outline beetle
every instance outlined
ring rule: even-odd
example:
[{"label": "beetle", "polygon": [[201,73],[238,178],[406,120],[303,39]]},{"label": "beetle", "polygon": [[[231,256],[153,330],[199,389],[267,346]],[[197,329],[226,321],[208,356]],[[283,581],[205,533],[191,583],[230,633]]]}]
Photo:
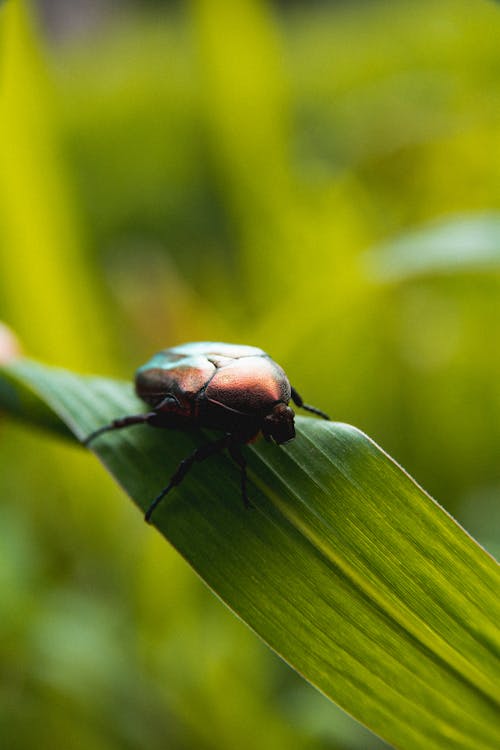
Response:
[{"label": "beetle", "polygon": [[226,449],[240,469],[242,498],[246,507],[250,506],[247,491],[246,461],[241,449],[242,445],[253,441],[261,432],[266,440],[282,445],[295,437],[294,412],[288,404],[291,400],[299,407],[328,420],[328,414],[305,403],[297,392],[291,385],[283,369],[261,349],[253,346],[213,342],[191,342],[160,351],[136,371],[135,379],[135,392],[151,409],[148,413],[120,417],[91,433],[83,442],[87,446],[103,433],[137,424],[146,424],[159,428],[187,429],[193,427],[207,428],[225,432],[222,437],[198,447],[180,463],[167,485],[151,503],[145,515],[145,520],[149,522],[156,507],[169,492],[181,482],[194,464]]}]

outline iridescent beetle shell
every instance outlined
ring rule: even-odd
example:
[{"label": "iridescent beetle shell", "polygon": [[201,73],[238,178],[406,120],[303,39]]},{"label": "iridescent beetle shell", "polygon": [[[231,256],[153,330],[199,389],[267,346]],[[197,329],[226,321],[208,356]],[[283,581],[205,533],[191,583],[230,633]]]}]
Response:
[{"label": "iridescent beetle shell", "polygon": [[250,346],[210,342],[196,342],[182,345],[160,351],[137,371],[135,384],[138,396],[155,409],[164,426],[195,425],[245,434],[256,433],[261,429],[279,443],[292,439],[295,435],[292,410],[288,406],[292,393],[290,384],[284,370],[261,349]]}]

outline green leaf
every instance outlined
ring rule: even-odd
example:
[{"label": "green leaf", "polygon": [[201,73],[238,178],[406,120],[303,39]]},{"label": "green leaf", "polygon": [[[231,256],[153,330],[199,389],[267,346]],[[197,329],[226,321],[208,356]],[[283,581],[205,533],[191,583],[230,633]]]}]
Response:
[{"label": "green leaf", "polygon": [[465,272],[500,269],[500,213],[481,213],[480,214],[462,215],[440,220],[397,238],[366,253],[362,258],[365,274],[379,282],[396,282],[418,276],[439,273]]},{"label": "green leaf", "polygon": [[[246,511],[241,501],[237,468],[222,455],[195,466],[187,478],[157,510],[153,520],[159,531],[176,547],[216,594],[297,671],[360,721],[398,748],[492,749],[500,747],[500,634],[499,573],[497,564],[420,487],[371,440],[351,426],[298,417],[298,438],[283,448],[260,442],[246,449],[250,470],[249,492],[254,508]],[[0,404],[34,424],[54,430],[54,414],[80,439],[112,418],[142,409],[128,384],[81,376],[20,360],[0,371]],[[200,433],[173,432],[141,426],[100,436],[92,448],[143,511],[166,482],[180,459],[204,438]],[[46,406],[33,409],[37,399]]]}]

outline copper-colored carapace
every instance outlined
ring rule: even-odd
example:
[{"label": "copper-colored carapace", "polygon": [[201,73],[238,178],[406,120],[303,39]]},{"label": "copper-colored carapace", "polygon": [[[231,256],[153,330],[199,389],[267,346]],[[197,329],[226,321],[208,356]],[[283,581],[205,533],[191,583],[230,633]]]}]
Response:
[{"label": "copper-colored carapace", "polygon": [[195,461],[200,461],[226,448],[241,470],[241,488],[243,500],[246,506],[250,505],[247,492],[246,465],[241,446],[252,441],[261,433],[267,439],[281,445],[295,437],[294,413],[289,405],[290,399],[298,406],[325,419],[330,419],[324,412],[306,404],[291,385],[283,369],[261,349],[251,346],[211,342],[193,342],[160,351],[137,371],[135,379],[136,394],[152,408],[148,413],[121,417],[96,430],[84,441],[87,445],[102,433],[144,423],[157,428],[185,429],[192,427],[201,427],[223,431],[223,437],[202,445],[182,461],[168,484],[153,501],[145,514],[148,522],[154,510],[169,491],[181,482]]}]

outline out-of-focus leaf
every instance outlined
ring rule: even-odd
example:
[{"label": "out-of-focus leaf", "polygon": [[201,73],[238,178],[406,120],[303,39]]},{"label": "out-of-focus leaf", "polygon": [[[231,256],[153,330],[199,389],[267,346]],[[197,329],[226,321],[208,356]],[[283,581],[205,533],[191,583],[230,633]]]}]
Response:
[{"label": "out-of-focus leaf", "polygon": [[395,282],[413,277],[438,273],[468,272],[480,270],[500,269],[500,213],[484,213],[479,215],[460,216],[445,219],[415,231],[407,233],[385,244],[371,250],[362,257],[365,272],[372,278],[384,282]]},{"label": "out-of-focus leaf", "polygon": [[107,362],[109,349],[97,291],[91,292],[91,276],[84,259],[83,233],[72,198],[62,152],[52,99],[53,93],[40,42],[37,37],[29,3],[19,1],[6,4],[2,14],[2,36],[0,48],[0,274],[2,293],[0,300],[1,316],[13,325],[23,344],[39,355],[55,361],[61,353],[76,366],[89,367],[96,361]]},{"label": "out-of-focus leaf", "polygon": [[[153,521],[219,597],[291,665],[347,711],[396,746],[406,748],[496,748],[500,745],[499,674],[500,633],[499,572],[496,564],[414,481],[368,438],[353,427],[299,417],[297,439],[283,449],[263,442],[248,448],[252,510],[245,510],[240,498],[238,470],[222,455],[196,467],[158,510]],[[129,385],[100,378],[86,378],[23,360],[2,369],[1,405],[22,414],[26,420],[43,427],[54,427],[42,412],[32,411],[32,398],[41,400],[79,439],[112,418],[141,409]],[[143,511],[179,462],[202,439],[201,435],[138,427],[101,436],[92,448]]]}]

